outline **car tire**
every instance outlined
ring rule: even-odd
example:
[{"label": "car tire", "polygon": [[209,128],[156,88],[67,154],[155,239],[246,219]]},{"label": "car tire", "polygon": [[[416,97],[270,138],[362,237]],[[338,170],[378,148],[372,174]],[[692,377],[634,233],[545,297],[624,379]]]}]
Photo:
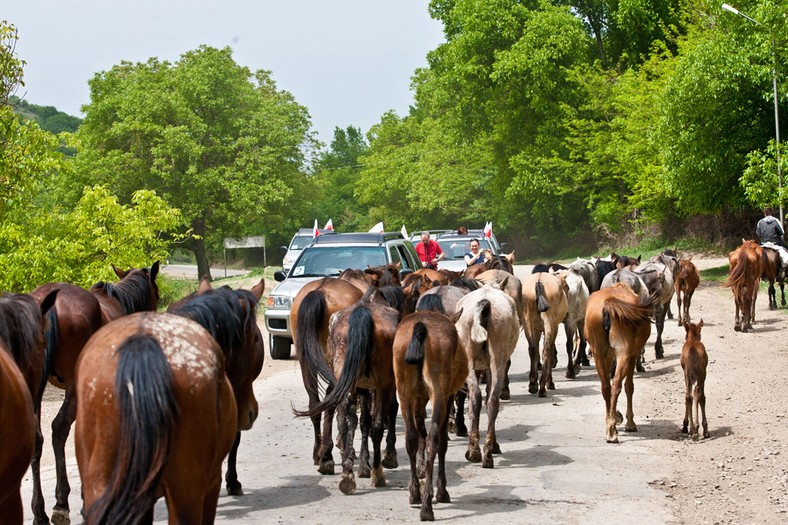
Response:
[{"label": "car tire", "polygon": [[279,360],[285,360],[290,358],[291,350],[291,340],[287,338],[270,335],[269,338],[269,350],[271,358]]}]

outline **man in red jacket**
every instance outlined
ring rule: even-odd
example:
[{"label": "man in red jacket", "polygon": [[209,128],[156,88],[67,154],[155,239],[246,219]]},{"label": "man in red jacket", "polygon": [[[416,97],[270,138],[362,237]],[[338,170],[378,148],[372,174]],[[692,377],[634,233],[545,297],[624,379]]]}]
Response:
[{"label": "man in red jacket", "polygon": [[422,242],[415,245],[416,251],[422,263],[423,267],[437,270],[438,262],[444,258],[445,256],[440,246],[437,242],[430,239],[430,233],[424,230],[421,234],[421,238]]}]

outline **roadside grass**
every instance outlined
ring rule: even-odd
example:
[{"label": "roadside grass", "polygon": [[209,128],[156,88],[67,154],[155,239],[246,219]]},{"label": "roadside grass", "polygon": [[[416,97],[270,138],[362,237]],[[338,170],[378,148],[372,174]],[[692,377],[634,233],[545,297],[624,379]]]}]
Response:
[{"label": "roadside grass", "polygon": [[[273,277],[274,272],[281,269],[281,266],[253,267],[248,274],[241,276],[231,276],[226,278],[213,276],[212,286],[216,288],[225,285],[235,289],[239,288],[250,289],[259,282],[262,277],[266,283],[264,295],[260,302],[259,313],[264,311],[265,298],[270,290],[274,287],[276,283]],[[199,290],[199,281],[195,278],[174,278],[159,274],[157,281],[160,293],[159,310],[165,310],[171,303]]]}]

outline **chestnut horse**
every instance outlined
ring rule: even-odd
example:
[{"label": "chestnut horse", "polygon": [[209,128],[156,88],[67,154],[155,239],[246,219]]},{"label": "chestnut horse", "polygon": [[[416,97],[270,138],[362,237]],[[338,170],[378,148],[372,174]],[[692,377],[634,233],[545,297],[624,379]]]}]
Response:
[{"label": "chestnut horse", "polygon": [[692,297],[700,282],[700,276],[696,266],[691,262],[692,257],[679,259],[679,268],[677,272],[675,283],[675,293],[677,305],[678,317],[678,323],[680,326],[686,323],[689,323],[691,318],[689,313]]},{"label": "chestnut horse", "polygon": [[[332,361],[333,357],[328,354],[329,320],[334,313],[352,305],[362,297],[363,293],[355,286],[347,281],[330,277],[326,277],[307,283],[298,293],[294,299],[290,314],[290,325],[293,331],[293,340],[300,366],[303,381],[308,397],[310,410],[320,404],[320,394],[317,376],[328,374],[324,379],[330,385],[335,379],[327,363]],[[323,416],[323,427],[321,432],[321,414],[317,412],[310,416],[314,431],[313,460],[321,474],[334,474],[332,430],[334,413],[332,408]]]},{"label": "chestnut horse", "polygon": [[75,450],[81,477],[87,524],[152,522],[154,503],[162,496],[166,498],[170,523],[213,523],[221,484],[221,465],[236,436],[237,416],[232,387],[226,375],[222,350],[208,331],[194,321],[168,313],[145,312],[125,316],[106,325],[93,335],[83,350],[76,370],[77,420],[75,435]]},{"label": "chestnut horse", "polygon": [[697,324],[685,322],[686,337],[682,350],[680,360],[684,375],[685,383],[685,415],[681,432],[688,433],[693,441],[698,441],[699,417],[699,410],[702,417],[703,437],[708,439],[709,433],[705,410],[705,384],[708,356],[704,345],[701,341],[701,332],[703,325],[702,318]]},{"label": "chestnut horse", "polygon": [[[455,324],[459,338],[467,359],[469,372],[467,379],[470,403],[469,412],[471,423],[468,448],[464,457],[474,463],[482,461],[482,468],[494,468],[493,455],[501,452],[496,436],[495,427],[505,375],[507,363],[513,353],[519,337],[520,325],[514,300],[501,290],[506,287],[506,282],[495,281],[469,293],[459,300],[456,307],[462,314]],[[489,391],[486,404],[487,408],[487,430],[483,454],[480,448],[480,418],[482,399],[479,381],[482,371],[486,374]]]},{"label": "chestnut horse", "polygon": [[785,291],[784,292],[785,271],[779,253],[776,249],[764,247],[763,252],[763,271],[761,278],[769,281],[768,292],[769,306],[770,310],[775,310],[778,308],[776,295],[775,282],[779,284],[781,292],[781,302],[782,306],[786,306]]},{"label": "chestnut horse", "polygon": [[[330,388],[321,402],[305,411],[295,411],[295,415],[312,418],[336,409],[338,440],[341,446],[343,469],[339,487],[344,494],[354,494],[356,487],[353,471],[355,452],[353,445],[354,434],[358,420],[356,413],[357,396],[368,396],[365,391],[374,391],[371,418],[363,407],[367,400],[359,400],[362,407],[361,415],[362,449],[360,456],[360,469],[366,469],[368,462],[363,446],[365,441],[364,434],[368,431],[372,438],[373,454],[370,472],[372,487],[385,487],[381,446],[385,425],[396,397],[396,390],[393,371],[392,346],[400,316],[399,311],[371,298],[372,293],[367,293],[362,299],[332,316],[328,345],[329,363],[320,355],[306,355],[305,363],[317,366],[315,373],[328,382]],[[313,345],[304,349],[308,352],[313,353],[317,348]],[[366,472],[360,472],[360,476],[365,477]]]},{"label": "chestnut horse", "polygon": [[[154,311],[157,307],[159,296],[156,280],[160,264],[156,261],[150,268],[123,270],[113,267],[120,280],[114,283],[99,282],[89,291],[66,282],[43,284],[29,293],[41,303],[52,290],[58,290],[53,312],[53,320],[48,329],[47,342],[49,382],[65,390],[65,396],[61,407],[52,424],[52,444],[55,458],[56,474],[56,503],[53,510],[53,519],[64,524],[70,523],[68,498],[70,490],[66,469],[65,446],[75,415],[76,404],[74,399],[75,387],[74,376],[77,360],[88,339],[104,324],[119,316],[138,311]],[[37,443],[33,463],[33,503],[34,524],[48,524],[40,481],[39,465],[43,442]]]},{"label": "chestnut horse", "polygon": [[742,239],[742,244],[729,254],[729,274],[724,286],[731,288],[734,297],[735,307],[735,316],[734,331],[748,332],[755,321],[755,305],[761,276],[763,273],[764,249],[754,241]]},{"label": "chestnut horse", "polygon": [[241,431],[250,430],[258,415],[258,404],[254,394],[253,383],[261,371],[264,361],[264,351],[262,335],[256,321],[256,309],[265,287],[265,283],[263,279],[250,290],[233,290],[225,286],[214,290],[206,277],[201,281],[198,293],[171,305],[168,309],[170,313],[191,319],[208,330],[220,346],[224,354],[226,366],[226,372],[232,386],[238,412],[238,427],[235,441],[229,455],[226,477],[226,487],[229,495],[243,495],[242,485],[238,480],[236,465],[238,448],[240,443]]},{"label": "chestnut horse", "polygon": [[[634,389],[633,377],[636,361],[651,332],[651,317],[653,313],[653,301],[659,300],[653,296],[643,300],[626,283],[618,282],[612,286],[591,294],[587,303],[584,329],[588,343],[594,357],[595,364],[601,384],[602,395],[606,406],[606,439],[608,443],[618,443],[618,432],[616,426],[623,419],[616,408],[623,382],[627,396],[626,431],[633,432],[638,430],[633,418],[632,398]],[[610,370],[614,359],[617,364],[611,387]]]},{"label": "chestnut horse", "polygon": [[[400,400],[406,435],[406,447],[410,462],[411,476],[409,487],[409,504],[421,504],[420,517],[422,521],[434,521],[434,514],[432,506],[434,460],[438,456],[438,468],[436,502],[447,503],[451,501],[446,488],[445,459],[448,443],[448,429],[449,415],[456,392],[463,386],[468,374],[467,359],[459,343],[455,323],[461,312],[451,318],[434,311],[421,311],[407,316],[401,322],[395,334],[393,352],[393,364],[397,390]],[[428,434],[425,424],[427,401],[432,405],[431,424]],[[420,485],[419,477],[424,477],[423,491]]]},{"label": "chestnut horse", "polygon": [[33,402],[27,383],[4,341],[0,337],[0,444],[0,512],[3,522],[12,525],[21,525],[23,521],[23,507],[21,495],[21,484],[33,456],[36,438],[37,419],[34,413]]},{"label": "chestnut horse", "polygon": [[496,255],[480,264],[475,264],[465,269],[464,276],[469,279],[475,278],[480,274],[489,270],[502,270],[514,275],[513,266],[515,259],[515,253],[513,250],[511,253],[507,254]]}]

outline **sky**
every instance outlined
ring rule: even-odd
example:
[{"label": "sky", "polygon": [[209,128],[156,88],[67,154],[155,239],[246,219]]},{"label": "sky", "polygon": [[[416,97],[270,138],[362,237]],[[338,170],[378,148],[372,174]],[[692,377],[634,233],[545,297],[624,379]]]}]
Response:
[{"label": "sky", "polygon": [[270,70],[278,88],[289,92],[310,112],[313,128],[324,143],[330,143],[335,127],[355,126],[366,132],[389,109],[404,117],[414,98],[409,86],[415,69],[427,66],[426,55],[444,41],[441,24],[428,16],[428,0],[182,0],[143,0],[120,2],[113,0],[17,0],[4,5],[1,16],[18,29],[17,57],[27,62],[24,71],[25,86],[16,93],[30,103],[54,108],[82,118],[81,105],[89,103],[88,81],[99,71],[106,71],[122,61],[144,62],[153,57],[174,62],[184,53],[204,44],[219,48],[231,46],[235,62],[252,70]]}]

